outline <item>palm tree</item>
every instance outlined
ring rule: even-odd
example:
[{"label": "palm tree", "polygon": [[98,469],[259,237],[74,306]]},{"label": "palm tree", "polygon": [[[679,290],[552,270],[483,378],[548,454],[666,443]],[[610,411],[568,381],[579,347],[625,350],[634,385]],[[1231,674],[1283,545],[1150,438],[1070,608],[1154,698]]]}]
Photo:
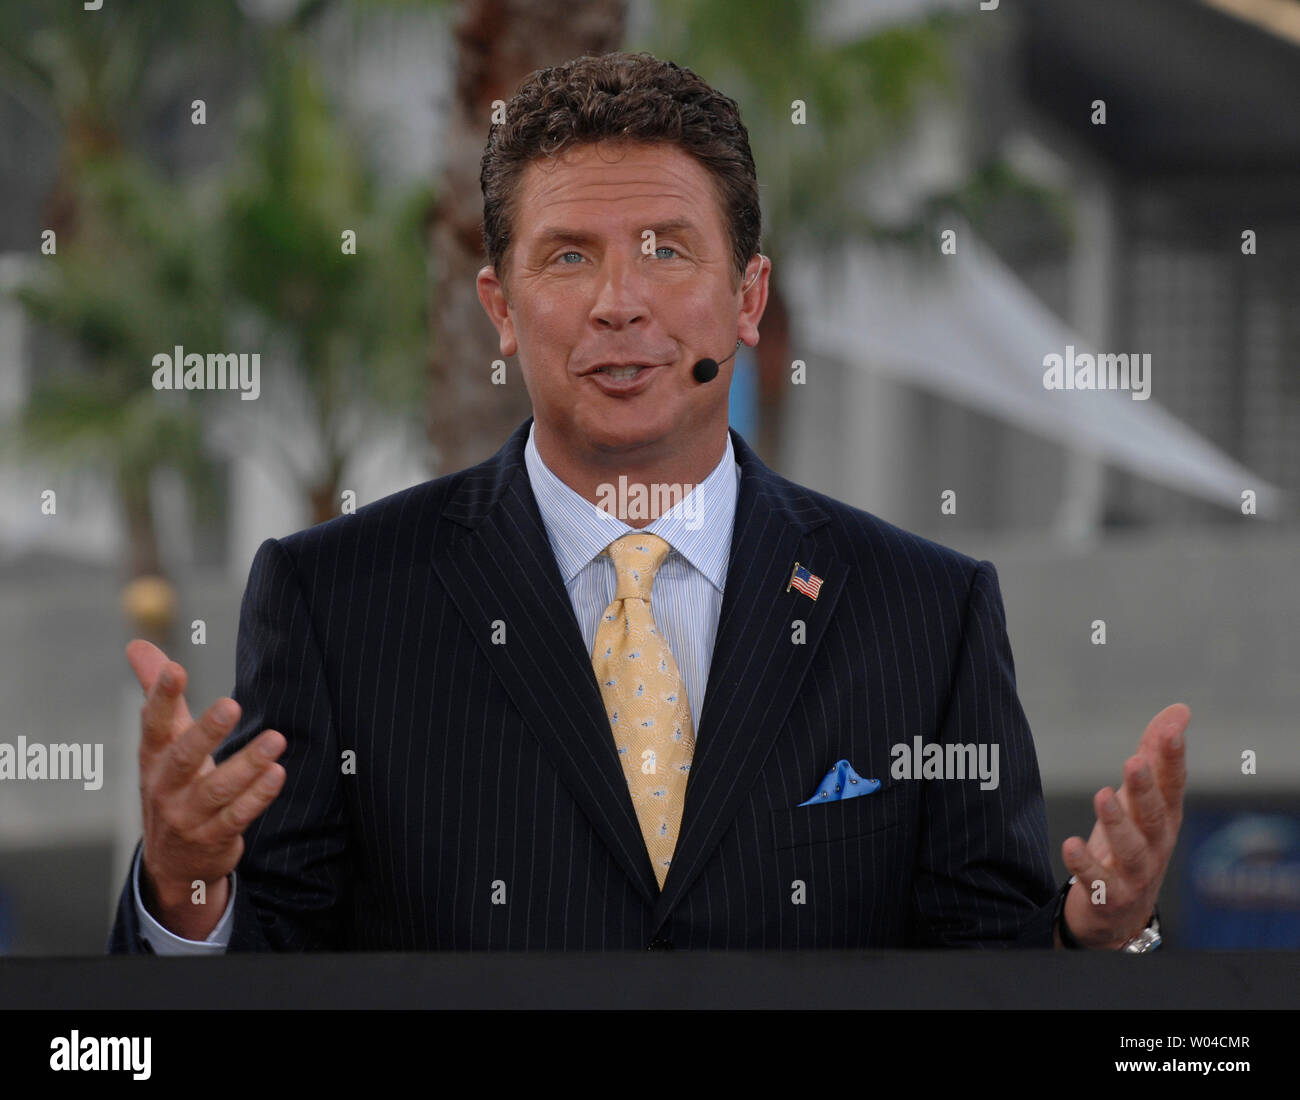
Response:
[{"label": "palm tree", "polygon": [[46,200],[43,222],[65,240],[79,225],[77,176],[86,165],[125,148],[139,148],[142,126],[167,116],[191,100],[180,93],[192,87],[194,72],[235,68],[239,36],[246,23],[237,0],[171,0],[166,4],[106,4],[97,11],[84,11],[81,4],[0,6],[0,87],[42,121],[62,143],[55,180]]},{"label": "palm tree", "polygon": [[[180,189],[156,179],[130,149],[139,143],[139,124],[172,109],[201,56],[213,62],[233,47],[242,19],[236,0],[179,0],[166,6],[110,5],[89,13],[78,4],[48,6],[6,5],[0,9],[0,85],[61,141],[55,177],[43,204],[41,230],[53,230],[57,251],[40,261],[37,280],[16,292],[33,316],[64,336],[68,362],[36,376],[30,403],[9,433],[9,447],[43,452],[68,467],[90,462],[109,472],[127,530],[129,576],[144,577],[163,573],[149,491],[152,472],[166,466],[182,471],[200,509],[210,506],[211,474],[192,405],[156,402],[145,366],[160,347],[159,318],[186,323],[199,340],[221,327],[205,265],[211,249]],[[160,618],[147,633],[166,642],[169,624]]]},{"label": "palm tree", "polygon": [[[313,446],[307,455],[282,446],[271,406],[261,416],[245,415],[231,422],[231,428],[280,447],[276,468],[310,500],[313,524],[338,515],[342,481],[349,462],[366,438],[397,417],[417,418],[423,398],[424,374],[420,356],[426,343],[424,223],[433,197],[427,185],[393,201],[382,196],[350,136],[338,124],[315,69],[289,32],[268,39],[259,117],[251,127],[229,189],[224,220],[229,290],[239,303],[253,308],[256,347],[281,347],[295,378],[297,394],[307,402]],[[343,233],[350,230],[356,234],[356,252],[344,251]]]},{"label": "palm tree", "polygon": [[[64,5],[42,20],[6,7],[0,17],[10,49],[0,54],[0,81],[64,138],[59,171],[43,221],[56,231],[57,251],[36,264],[37,277],[18,294],[31,315],[62,340],[63,361],[37,372],[30,400],[6,440],[12,448],[44,453],[68,467],[91,463],[110,474],[128,533],[130,577],[161,577],[163,570],[149,493],[152,474],[163,467],[179,470],[200,510],[211,505],[215,471],[202,442],[208,419],[194,394],[158,394],[152,387],[152,357],[178,343],[215,350],[227,348],[236,311],[265,341],[285,345],[316,412],[320,448],[315,465],[290,452],[275,467],[295,479],[318,521],[337,512],[339,478],[374,406],[397,404],[415,410],[422,401],[425,257],[421,230],[430,199],[427,188],[401,202],[379,197],[340,130],[307,62],[293,50],[293,38],[330,5],[314,0],[299,7],[285,25],[249,37],[253,50],[234,49],[244,24],[233,0],[133,6],[74,13]],[[176,84],[200,52],[209,66],[237,70],[240,57],[261,59],[268,96],[261,121],[250,130],[233,182],[204,187],[168,183],[132,149],[156,131],[160,97],[170,113],[189,103]],[[344,227],[358,233],[358,254],[344,257],[339,242]],[[166,646],[164,624],[143,632]],[[247,431],[253,418],[236,416],[227,422]],[[160,69],[173,73],[171,83],[157,80]],[[261,437],[280,442],[273,425]]]},{"label": "palm tree", "polygon": [[456,28],[456,69],[445,168],[432,218],[430,246],[439,263],[429,304],[435,343],[430,362],[429,428],[444,472],[458,469],[486,457],[530,412],[529,398],[522,385],[493,386],[488,379],[488,365],[499,356],[496,331],[483,312],[476,295],[475,276],[484,262],[481,239],[482,203],[478,171],[495,99],[509,100],[518,84],[532,71],[585,54],[601,54],[619,48],[625,29],[625,0],[520,0],[511,4],[492,0],[463,0]]},{"label": "palm tree", "polygon": [[216,247],[202,211],[175,186],[158,180],[140,161],[120,151],[83,164],[66,186],[67,208],[76,211],[77,231],[37,267],[37,276],[15,292],[31,316],[62,337],[63,353],[34,378],[30,397],[13,428],[10,444],[13,450],[46,455],[62,468],[93,467],[105,472],[120,504],[128,539],[127,573],[132,578],[164,575],[149,492],[153,473],[165,467],[181,471],[201,512],[212,506],[213,467],[205,448],[198,408],[184,393],[163,397],[152,388],[152,357],[178,342],[219,347],[224,324],[220,292],[209,260]]},{"label": "palm tree", "polygon": [[135,158],[123,152],[85,164],[68,188],[69,206],[78,210],[78,230],[16,295],[31,316],[62,336],[72,351],[35,377],[30,398],[17,420],[12,447],[54,457],[62,467],[94,466],[108,471],[123,503],[129,538],[129,574],[135,576],[162,572],[147,490],[150,476],[167,466],[182,471],[196,488],[211,485],[212,470],[202,444],[197,408],[184,400],[160,401],[152,385],[152,357],[176,343],[175,332],[193,344],[219,346],[224,323],[220,292],[208,259],[216,246],[200,209],[177,187],[160,180]]},{"label": "palm tree", "polygon": [[[295,41],[337,3],[306,0],[260,31],[249,24],[236,0],[182,2],[108,7],[93,13],[64,5],[36,15],[28,8],[5,8],[0,18],[8,48],[0,48],[0,86],[27,105],[64,139],[59,168],[42,221],[57,233],[56,278],[46,278],[22,295],[35,317],[72,338],[89,361],[89,372],[67,372],[47,384],[39,377],[23,440],[31,448],[106,455],[122,442],[96,425],[127,422],[126,407],[148,395],[147,350],[168,349],[185,333],[193,345],[221,346],[212,312],[227,289],[240,304],[256,306],[265,328],[287,331],[301,352],[306,387],[320,411],[320,435],[329,441],[318,469],[302,468],[300,456],[288,456],[287,469],[308,497],[316,520],[337,511],[337,484],[351,447],[338,412],[365,391],[408,405],[421,398],[410,382],[419,375],[400,363],[425,325],[410,303],[423,301],[425,268],[419,232],[431,198],[427,189],[394,202],[380,198],[356,161],[356,143],[335,126],[331,109]],[[253,57],[266,77],[266,102],[224,203],[191,206],[184,189],[151,177],[144,160],[127,152],[146,139],[135,124],[189,105],[180,77],[201,55],[211,69],[237,69],[236,57]],[[140,474],[122,493],[130,534],[132,576],[159,568],[147,488],[148,472],[175,461],[176,426],[159,417],[157,448],[138,433],[147,426],[136,418],[130,456]],[[342,256],[338,234],[343,225],[358,231],[361,244],[355,257]],[[368,367],[351,380],[340,377],[340,361],[350,355]],[[125,334],[132,321],[152,314],[170,323]],[[225,231],[199,241],[202,224],[222,218]],[[184,287],[208,283],[202,301],[186,300]],[[164,307],[155,297],[168,280],[177,290]],[[156,80],[159,68],[174,72],[170,83]],[[129,208],[133,221],[113,224]],[[200,495],[206,480],[189,484]],[[192,457],[182,469],[199,470]],[[185,276],[176,267],[184,253]]]}]

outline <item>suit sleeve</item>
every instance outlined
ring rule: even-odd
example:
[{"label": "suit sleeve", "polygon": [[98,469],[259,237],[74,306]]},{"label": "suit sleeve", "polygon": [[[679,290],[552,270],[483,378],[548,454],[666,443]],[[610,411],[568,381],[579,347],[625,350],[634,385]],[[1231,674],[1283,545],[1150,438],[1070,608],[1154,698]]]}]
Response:
[{"label": "suit sleeve", "polygon": [[242,603],[236,650],[236,685],[232,694],[242,709],[239,725],[214,756],[218,764],[269,728],[281,731],[288,743],[279,760],[287,772],[280,793],[244,833],[245,851],[237,868],[240,887],[236,897],[228,951],[346,950],[350,868],[349,823],[341,783],[341,752],[321,649],[298,571],[284,545],[270,538],[258,548]]},{"label": "suit sleeve", "polygon": [[1045,810],[1036,755],[1028,722],[1018,698],[1014,666],[996,570],[991,562],[978,562],[970,589],[949,698],[936,737],[943,744],[977,745],[987,761],[997,760],[997,785],[986,790],[980,778],[944,778],[922,782],[922,811],[907,940],[912,947],[1051,947],[1056,887],[1052,879]]}]

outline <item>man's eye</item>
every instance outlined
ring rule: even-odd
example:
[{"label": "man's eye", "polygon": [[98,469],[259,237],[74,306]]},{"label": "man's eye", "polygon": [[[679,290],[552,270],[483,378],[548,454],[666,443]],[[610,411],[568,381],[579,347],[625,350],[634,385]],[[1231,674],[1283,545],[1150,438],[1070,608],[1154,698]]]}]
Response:
[{"label": "man's eye", "polygon": [[657,253],[667,251],[676,254],[676,249],[669,246],[659,246],[655,249]]},{"label": "man's eye", "polygon": [[564,259],[569,256],[576,256],[581,258],[581,254],[575,251],[570,250],[560,255],[558,258],[562,263],[563,266],[574,266],[570,264],[563,264]]}]

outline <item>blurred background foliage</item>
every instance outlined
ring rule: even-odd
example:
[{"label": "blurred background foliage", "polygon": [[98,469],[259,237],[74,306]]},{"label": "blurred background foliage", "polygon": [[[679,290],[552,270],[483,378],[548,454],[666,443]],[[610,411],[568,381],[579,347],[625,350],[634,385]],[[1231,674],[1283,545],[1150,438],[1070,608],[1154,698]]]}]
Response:
[{"label": "blurred background foliage", "polygon": [[[312,523],[334,516],[348,464],[380,416],[421,417],[445,473],[480,457],[529,412],[523,387],[485,396],[465,383],[466,363],[494,358],[494,335],[472,293],[450,294],[482,261],[472,219],[481,213],[477,169],[493,98],[506,98],[528,72],[589,50],[646,49],[695,69],[741,102],[759,169],[765,212],[764,251],[777,262],[759,354],[761,453],[772,451],[789,344],[780,257],[793,241],[828,247],[860,235],[919,241],[934,217],[933,205],[920,204],[911,218],[883,225],[857,198],[863,172],[880,150],[901,135],[924,97],[954,89],[953,46],[969,21],[944,14],[842,40],[818,31],[827,5],[799,0],[770,0],[738,12],[729,0],[656,0],[644,41],[628,41],[624,0],[512,2],[413,0],[174,0],[168,3],[105,4],[104,8],[6,6],[0,14],[0,84],[48,124],[61,146],[43,217],[58,245],[18,297],[67,353],[38,374],[10,444],[65,465],[92,464],[112,471],[130,544],[129,576],[162,574],[148,488],[155,470],[178,470],[199,509],[212,506],[211,403],[202,392],[158,393],[152,389],[152,356],[174,348],[262,352],[291,373],[319,445],[306,451],[280,450],[273,474],[290,479],[310,504]],[[371,12],[444,7],[454,18],[456,103],[467,139],[449,144],[440,177],[400,194],[379,186],[365,136],[350,128],[323,82],[310,31],[331,14],[362,24]],[[232,144],[201,170],[178,171],[169,152],[190,124],[195,71],[230,74],[240,122],[207,118]],[[972,215],[1019,184],[1004,166],[993,165],[940,201]],[[226,430],[275,437],[273,422],[249,415]],[[807,105],[807,125],[790,123],[795,99]],[[356,233],[356,254],[342,250],[344,230]]]},{"label": "blurred background foliage", "polygon": [[[426,264],[423,235],[432,186],[381,199],[366,163],[325,91],[302,39],[304,27],[328,5],[306,4],[285,24],[254,23],[235,3],[136,4],[85,13],[61,7],[45,14],[4,9],[0,80],[55,131],[61,144],[58,171],[43,210],[55,249],[16,294],[31,316],[57,337],[63,354],[36,375],[25,408],[6,436],[13,453],[39,454],[59,468],[91,466],[109,470],[128,534],[130,577],[163,574],[149,490],[158,469],[179,471],[199,514],[211,514],[215,460],[205,428],[212,402],[204,392],[162,393],[153,390],[153,356],[177,346],[235,352],[273,346],[290,361],[311,408],[320,445],[310,457],[282,451],[274,473],[292,478],[312,503],[313,523],[336,514],[340,479],[365,423],[357,410],[371,404],[392,414],[418,408],[422,390]],[[255,58],[233,155],[215,170],[174,179],[149,144],[162,112],[191,116],[183,76],[200,56],[207,67]],[[343,230],[356,233],[356,255],[343,254]]]}]

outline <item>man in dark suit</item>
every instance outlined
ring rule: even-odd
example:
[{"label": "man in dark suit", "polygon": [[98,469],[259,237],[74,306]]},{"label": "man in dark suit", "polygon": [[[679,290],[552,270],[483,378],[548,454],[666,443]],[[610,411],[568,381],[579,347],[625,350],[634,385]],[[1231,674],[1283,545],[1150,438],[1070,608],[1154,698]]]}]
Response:
[{"label": "man in dark suit", "polygon": [[[734,105],[687,71],[644,57],[609,55],[534,74],[511,101],[484,157],[485,239],[490,260],[477,285],[506,357],[517,354],[534,413],[490,460],[258,548],[241,610],[234,695],[193,722],[183,700],[184,670],[144,641],[127,649],[145,693],[140,762],[145,831],[109,943],[112,951],[746,948],[1053,945],[1142,949],[1181,817],[1186,707],[1168,707],[1149,725],[1117,791],[1098,791],[1092,837],[1066,841],[1062,857],[1079,881],[1058,893],[1052,881],[1035,749],[1020,705],[995,569],[777,476],[727,426],[728,355],[716,380],[695,365],[738,341],[755,344],[767,294],[752,157]],[[539,153],[560,132],[571,138],[561,156]]]}]

